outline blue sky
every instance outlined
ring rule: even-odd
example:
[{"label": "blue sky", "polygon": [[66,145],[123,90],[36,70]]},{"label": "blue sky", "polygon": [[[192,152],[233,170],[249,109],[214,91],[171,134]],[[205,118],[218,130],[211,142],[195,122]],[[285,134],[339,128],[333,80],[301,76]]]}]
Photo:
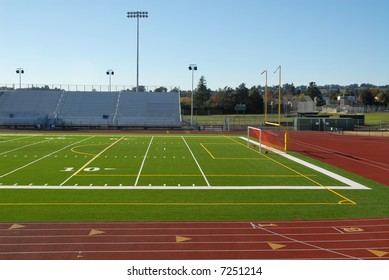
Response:
[{"label": "blue sky", "polygon": [[307,85],[311,80],[320,85],[331,84],[373,83],[379,85],[389,84],[389,1],[383,0],[185,0],[0,0],[0,28],[1,32],[0,57],[0,84],[18,83],[18,77],[14,70],[19,67],[24,68],[23,83],[44,84],[108,84],[108,78],[105,73],[107,69],[114,69],[113,84],[122,85],[136,85],[136,20],[126,18],[127,11],[149,11],[149,18],[140,20],[140,84],[149,85],[179,86],[183,89],[191,89],[191,74],[187,67],[193,62],[199,66],[195,76],[196,83],[200,75],[204,75],[210,88],[215,89],[226,86],[236,87],[241,83],[251,86],[260,84],[264,86],[264,77],[259,74],[267,68],[269,72],[269,85],[278,84],[278,75],[272,72],[282,64],[282,83],[292,83],[296,85]]}]

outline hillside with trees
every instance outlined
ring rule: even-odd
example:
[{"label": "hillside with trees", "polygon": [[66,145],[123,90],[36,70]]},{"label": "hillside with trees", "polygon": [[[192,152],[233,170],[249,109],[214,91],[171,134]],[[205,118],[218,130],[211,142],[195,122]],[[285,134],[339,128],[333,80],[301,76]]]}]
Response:
[{"label": "hillside with trees", "polygon": [[[373,106],[376,111],[389,111],[389,85],[383,86],[378,86],[367,83],[343,86],[335,84],[320,86],[311,81],[308,85],[295,86],[294,84],[283,84],[281,90],[281,101],[283,110],[287,110],[295,100],[301,100],[304,96],[308,96],[317,103],[315,104],[319,107],[324,105],[339,104],[339,100],[347,100],[348,105],[360,107]],[[194,110],[201,112],[210,113],[215,112],[225,114],[230,114],[239,113],[235,110],[237,105],[241,104],[245,104],[245,114],[262,114],[264,111],[264,94],[265,90],[264,86],[259,85],[248,88],[244,82],[234,88],[226,87],[213,90],[207,87],[207,82],[205,77],[202,75],[194,92]],[[278,86],[268,86],[268,106],[276,106],[278,103]],[[190,111],[190,105],[191,91],[181,91],[181,101],[184,112]]]}]

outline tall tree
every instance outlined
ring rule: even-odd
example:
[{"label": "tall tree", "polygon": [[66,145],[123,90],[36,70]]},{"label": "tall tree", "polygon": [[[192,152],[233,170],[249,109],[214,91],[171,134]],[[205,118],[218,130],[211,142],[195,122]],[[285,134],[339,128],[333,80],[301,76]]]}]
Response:
[{"label": "tall tree", "polygon": [[226,87],[223,89],[219,89],[218,93],[217,106],[222,109],[224,113],[233,113],[234,111],[234,95],[234,90],[230,87]]},{"label": "tall tree", "polygon": [[315,82],[310,82],[310,83],[307,90],[306,94],[310,96],[316,103],[317,106],[321,106],[325,105],[325,102],[323,98],[322,94],[320,90],[317,86]]},{"label": "tall tree", "polygon": [[194,94],[193,98],[194,107],[204,109],[207,101],[210,100],[211,92],[211,90],[207,88],[207,84],[204,76],[201,76],[197,87]]},{"label": "tall tree", "polygon": [[153,91],[156,92],[166,92],[169,90],[165,87],[162,86],[157,88]]},{"label": "tall tree", "polygon": [[246,83],[243,83],[239,85],[240,86],[236,88],[235,93],[235,103],[238,104],[246,104],[249,95],[249,91],[245,84]]},{"label": "tall tree", "polygon": [[255,114],[259,114],[263,113],[264,103],[262,96],[259,91],[258,87],[253,86],[249,91],[249,93],[247,103],[247,113]]},{"label": "tall tree", "polygon": [[373,105],[374,103],[374,96],[371,90],[366,88],[367,89],[363,89],[361,92],[360,98],[363,104],[366,105]]}]

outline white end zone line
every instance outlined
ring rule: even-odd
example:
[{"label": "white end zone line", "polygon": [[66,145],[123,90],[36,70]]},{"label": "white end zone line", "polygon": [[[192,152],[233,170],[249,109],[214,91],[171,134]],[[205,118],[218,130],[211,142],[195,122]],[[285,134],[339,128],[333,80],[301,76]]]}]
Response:
[{"label": "white end zone line", "polygon": [[[295,162],[312,169],[325,175],[335,179],[347,185],[347,186],[342,187],[338,187],[326,186],[330,189],[353,189],[366,190],[370,190],[370,188],[363,185],[347,178],[330,171],[315,165],[307,162],[301,159],[295,157],[286,153],[262,144],[262,148],[263,147],[269,150],[290,160]],[[259,145],[259,143],[250,139],[247,139],[247,137],[239,137],[239,138],[249,142],[256,145]],[[292,187],[288,187],[288,189],[290,188]],[[317,185],[316,188],[318,187]]]}]

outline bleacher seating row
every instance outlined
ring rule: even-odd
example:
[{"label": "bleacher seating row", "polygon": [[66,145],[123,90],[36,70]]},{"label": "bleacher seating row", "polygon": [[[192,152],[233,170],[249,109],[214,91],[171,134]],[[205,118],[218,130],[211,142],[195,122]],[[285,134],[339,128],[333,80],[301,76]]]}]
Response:
[{"label": "bleacher seating row", "polygon": [[32,126],[40,128],[56,128],[87,127],[91,128],[106,127],[140,127],[147,128],[149,127],[176,128],[181,126],[181,115],[180,108],[179,93],[175,92],[142,93],[126,92],[73,92],[49,90],[17,90],[13,91],[0,91],[0,126],[5,127],[15,127]]}]

